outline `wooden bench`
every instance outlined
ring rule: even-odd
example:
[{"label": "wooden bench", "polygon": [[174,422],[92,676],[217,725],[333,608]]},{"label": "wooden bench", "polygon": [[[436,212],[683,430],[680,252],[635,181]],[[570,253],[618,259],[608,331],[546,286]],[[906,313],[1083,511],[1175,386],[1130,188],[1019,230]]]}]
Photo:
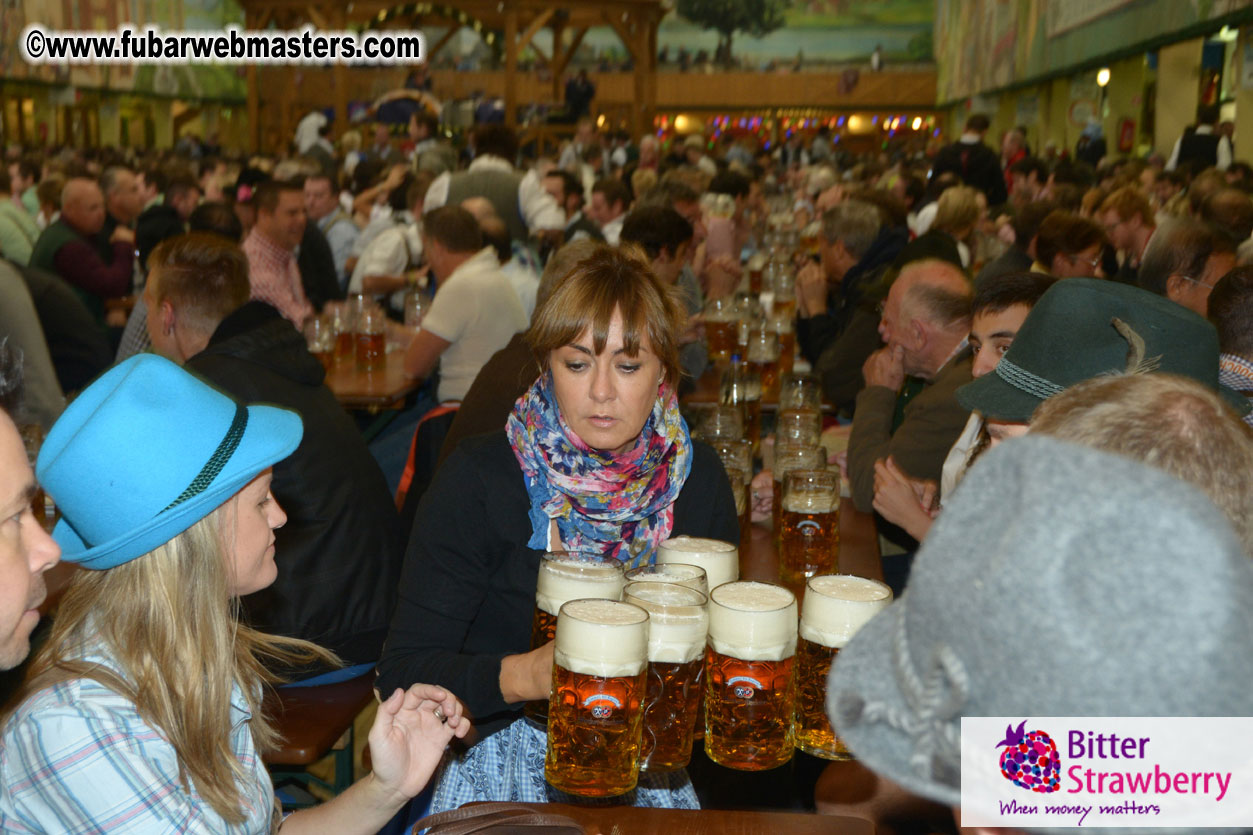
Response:
[{"label": "wooden bench", "polygon": [[[277,689],[267,693],[264,704],[282,738],[280,747],[264,757],[276,785],[283,781],[294,781],[304,786],[315,784],[337,795],[353,783],[353,725],[357,715],[374,700],[374,672],[343,682],[311,687]],[[306,768],[334,752],[334,772],[332,781],[328,782],[309,773]],[[312,804],[298,801],[287,805],[299,806]]]}]

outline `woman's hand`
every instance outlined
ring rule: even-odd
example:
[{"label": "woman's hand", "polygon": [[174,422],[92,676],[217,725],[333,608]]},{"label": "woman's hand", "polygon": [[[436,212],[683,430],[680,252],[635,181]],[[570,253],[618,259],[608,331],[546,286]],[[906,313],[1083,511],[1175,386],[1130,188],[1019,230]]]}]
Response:
[{"label": "woman's hand", "polygon": [[548,698],[551,690],[552,672],[554,653],[554,642],[550,641],[541,647],[526,653],[506,656],[502,659],[500,679],[501,692],[505,702],[510,704]]},{"label": "woman's hand", "polygon": [[920,541],[924,539],[937,512],[931,507],[935,495],[933,483],[910,479],[896,466],[894,460],[890,457],[875,462],[875,474],[873,506],[885,519],[905,529],[911,536]]},{"label": "woman's hand", "polygon": [[687,327],[678,335],[678,344],[681,346],[697,342],[701,342],[705,339],[704,320],[703,314],[698,313],[690,316],[687,321]]},{"label": "woman's hand", "polygon": [[417,795],[426,785],[442,758],[445,748],[452,738],[465,736],[471,727],[460,701],[443,688],[426,684],[415,684],[406,691],[396,689],[390,697],[379,705],[377,715],[369,734],[374,779],[402,802]]},{"label": "woman's hand", "polygon": [[762,470],[750,481],[750,513],[752,522],[761,522],[772,518],[773,510],[773,475],[771,470]]}]

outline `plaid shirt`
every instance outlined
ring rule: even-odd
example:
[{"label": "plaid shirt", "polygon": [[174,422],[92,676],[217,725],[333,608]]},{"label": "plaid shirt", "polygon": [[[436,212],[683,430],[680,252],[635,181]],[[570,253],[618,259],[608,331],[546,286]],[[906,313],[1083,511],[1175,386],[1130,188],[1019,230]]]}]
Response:
[{"label": "plaid shirt", "polygon": [[139,716],[133,704],[91,679],[76,679],[53,685],[28,698],[5,722],[0,742],[0,831],[7,833],[109,833],[202,832],[257,835],[271,832],[276,824],[272,783],[251,739],[248,707],[237,684],[231,702],[231,748],[249,782],[242,786],[247,819],[240,825],[228,825],[191,786],[190,792],[181,786],[177,754],[160,733]]},{"label": "plaid shirt", "polygon": [[448,754],[437,779],[429,810],[430,814],[459,808],[467,802],[502,801],[533,803],[551,802],[606,806],[616,805],[657,808],[700,809],[699,802],[685,769],[669,772],[640,772],[637,788],[621,796],[601,799],[576,798],[549,785],[544,778],[547,734],[520,718],[505,728],[480,741],[459,756]]},{"label": "plaid shirt", "polygon": [[[1236,355],[1224,353],[1219,356],[1219,383],[1243,394],[1253,400],[1253,363]],[[1253,411],[1243,417],[1245,424],[1253,426]]]},{"label": "plaid shirt", "polygon": [[276,245],[254,228],[249,234],[242,246],[248,260],[252,299],[264,301],[274,307],[298,328],[302,327],[304,320],[314,312],[304,293],[301,276],[293,253]]}]

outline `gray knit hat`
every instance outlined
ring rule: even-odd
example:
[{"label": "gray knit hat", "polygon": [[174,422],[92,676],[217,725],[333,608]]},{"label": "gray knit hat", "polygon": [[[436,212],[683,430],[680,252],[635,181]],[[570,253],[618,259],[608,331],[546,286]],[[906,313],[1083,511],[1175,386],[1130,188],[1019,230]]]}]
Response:
[{"label": "gray knit hat", "polygon": [[837,731],[864,764],[913,792],[951,806],[959,804],[961,716],[1248,716],[1253,710],[1253,568],[1224,517],[1199,490],[1133,460],[1039,436],[1029,436],[1002,444],[978,461],[936,523],[918,554],[904,595],[864,626],[838,655],[829,683],[827,707]]}]

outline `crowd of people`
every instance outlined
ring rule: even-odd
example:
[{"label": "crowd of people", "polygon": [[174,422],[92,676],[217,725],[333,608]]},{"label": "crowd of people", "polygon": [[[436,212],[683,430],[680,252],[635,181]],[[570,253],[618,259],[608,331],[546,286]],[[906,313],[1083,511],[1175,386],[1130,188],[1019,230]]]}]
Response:
[{"label": "crowd of people", "polygon": [[[354,131],[332,144],[325,120],[311,119],[281,154],[192,157],[183,150],[12,150],[0,175],[0,504],[0,665],[14,668],[26,659],[47,572],[60,558],[80,565],[0,727],[0,830],[97,831],[140,819],[186,831],[377,831],[434,777],[433,810],[477,800],[567,800],[543,780],[544,735],[521,717],[524,702],[548,696],[554,647],[531,648],[529,624],[541,554],[585,550],[643,565],[672,534],[739,541],[734,495],[717,455],[688,430],[680,399],[711,367],[702,314],[717,299],[746,300],[754,254],[795,278],[797,345],[849,440],[837,457],[857,509],[878,515],[885,577],[901,599],[858,635],[834,667],[828,709],[859,758],[893,784],[951,807],[958,791],[954,722],[964,714],[1097,715],[1122,711],[1096,662],[1113,664],[1140,697],[1137,714],[1246,715],[1245,650],[1253,616],[1253,415],[1253,172],[1206,120],[1165,154],[1142,159],[1033,154],[1017,127],[989,147],[987,118],[972,115],[955,141],[921,154],[849,156],[823,131],[765,147],[753,136],[609,137],[584,117],[558,156],[539,158],[505,125],[479,124],[459,148],[421,111],[399,138],[380,125],[368,145]],[[375,674],[383,701],[370,736],[374,773],[332,802],[281,820],[260,757],[276,732],[259,710],[262,688],[283,680],[307,686]],[[369,442],[332,394],[305,337],[312,324],[342,315],[358,295],[389,312],[407,376],[425,382],[392,427]],[[1031,636],[979,628],[1010,615],[992,590],[1031,583],[1073,615],[1058,643],[1041,654]],[[695,762],[691,771],[645,775],[626,803],[684,808],[735,802],[725,776]],[[1222,633],[1195,640],[1192,605],[1223,612]],[[1019,703],[1004,684],[1030,663],[1043,686]],[[51,539],[31,507],[38,486],[61,514]],[[737,803],[812,803],[758,784]],[[1181,647],[1179,660],[1134,636],[1161,634],[1160,616]],[[814,246],[779,255],[778,230],[799,230]],[[770,507],[771,474],[753,478],[754,512]],[[951,699],[918,693],[941,664]],[[472,719],[478,739],[463,754],[443,754]],[[1103,589],[1127,601],[1115,611],[1084,605]],[[414,296],[424,313],[418,330],[402,324]]]}]

